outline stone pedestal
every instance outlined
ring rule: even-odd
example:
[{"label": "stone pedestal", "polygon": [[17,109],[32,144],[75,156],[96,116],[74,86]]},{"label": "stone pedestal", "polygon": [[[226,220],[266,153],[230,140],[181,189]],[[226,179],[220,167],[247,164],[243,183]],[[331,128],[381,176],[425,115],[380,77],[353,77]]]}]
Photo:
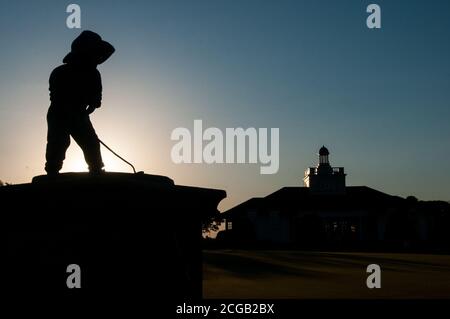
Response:
[{"label": "stone pedestal", "polygon": [[[145,299],[145,294],[158,296],[162,299],[185,298],[200,298],[202,280],[201,257],[201,222],[218,213],[217,206],[226,195],[226,191],[176,185],[168,177],[142,174],[108,173],[94,177],[86,173],[68,173],[52,178],[41,176],[35,177],[32,183],[0,188],[0,200],[3,208],[2,223],[7,235],[7,251],[5,259],[8,271],[7,282],[10,289],[41,291],[65,294],[111,294],[115,296],[138,296]],[[81,289],[68,289],[66,283],[69,274],[66,270],[69,264],[78,264],[81,269]]]}]

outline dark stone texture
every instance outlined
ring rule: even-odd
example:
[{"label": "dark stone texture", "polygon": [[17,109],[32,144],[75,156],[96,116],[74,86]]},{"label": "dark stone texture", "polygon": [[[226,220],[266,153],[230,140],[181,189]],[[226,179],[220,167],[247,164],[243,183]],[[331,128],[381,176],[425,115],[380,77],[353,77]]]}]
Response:
[{"label": "dark stone texture", "polygon": [[[140,298],[155,296],[161,300],[181,298],[200,298],[202,281],[201,248],[202,222],[218,213],[217,206],[226,195],[226,191],[176,185],[167,177],[143,174],[107,173],[93,176],[87,173],[66,173],[55,177],[36,176],[30,184],[14,185],[0,188],[0,201],[2,205],[2,225],[7,237],[6,265],[7,269],[7,288],[17,292],[29,291],[57,294],[109,295]],[[66,267],[70,264],[78,264],[81,268],[81,289],[68,289],[66,285]]]}]

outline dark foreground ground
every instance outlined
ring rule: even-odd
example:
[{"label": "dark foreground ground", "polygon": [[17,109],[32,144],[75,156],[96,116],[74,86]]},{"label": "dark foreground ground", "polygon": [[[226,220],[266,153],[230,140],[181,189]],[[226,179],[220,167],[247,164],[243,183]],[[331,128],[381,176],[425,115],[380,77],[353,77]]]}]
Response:
[{"label": "dark foreground ground", "polygon": [[[324,252],[280,251],[208,250],[203,252],[203,292],[204,298],[248,298],[343,299],[409,299],[450,298],[450,255],[442,255],[381,253],[346,253]],[[366,269],[369,264],[378,264],[382,271],[380,289],[367,289],[366,280],[368,276]]]}]

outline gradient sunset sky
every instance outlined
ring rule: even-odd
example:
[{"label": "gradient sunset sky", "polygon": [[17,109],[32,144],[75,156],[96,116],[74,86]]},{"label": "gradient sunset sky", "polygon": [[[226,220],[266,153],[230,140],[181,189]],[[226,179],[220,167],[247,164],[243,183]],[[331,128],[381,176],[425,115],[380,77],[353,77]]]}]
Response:
[{"label": "gradient sunset sky", "polygon": [[[103,79],[103,106],[91,117],[100,138],[146,173],[166,175],[179,184],[225,189],[229,196],[219,206],[223,210],[254,196],[264,196],[284,186],[300,186],[305,168],[316,164],[316,152],[324,144],[331,150],[331,165],[346,167],[348,185],[366,185],[391,194],[403,196],[413,195],[421,199],[450,199],[450,1],[360,1],[301,1],[227,0],[191,1],[72,1],[82,7],[82,29],[94,30],[116,47],[116,53],[99,68]],[[2,1],[0,7],[0,179],[12,183],[29,182],[33,176],[43,174],[46,134],[46,113],[49,105],[48,78],[52,69],[60,64],[80,30],[66,28],[66,6],[71,2],[57,1]],[[170,140],[170,133],[177,127],[193,128],[193,119],[202,119],[204,127],[270,127],[280,128],[280,171],[274,175],[259,175],[259,164],[173,164],[169,153],[175,142]],[[366,26],[366,6],[371,3],[380,4],[382,12],[382,30],[369,30]],[[63,171],[87,170],[81,151],[73,141]],[[130,171],[127,166],[103,149],[106,170]]]}]

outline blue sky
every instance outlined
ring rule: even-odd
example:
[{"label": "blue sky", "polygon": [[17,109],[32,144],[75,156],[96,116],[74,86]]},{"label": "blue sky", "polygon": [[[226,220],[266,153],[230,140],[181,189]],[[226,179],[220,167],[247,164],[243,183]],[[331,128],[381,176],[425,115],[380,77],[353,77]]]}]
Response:
[{"label": "blue sky", "polygon": [[[103,107],[91,117],[101,138],[147,173],[168,175],[177,183],[227,189],[228,197],[221,206],[226,208],[250,197],[266,195],[280,187],[302,185],[303,170],[316,163],[316,152],[324,144],[330,148],[332,165],[347,167],[348,184],[370,186],[389,193],[403,196],[414,195],[422,199],[450,199],[450,170],[447,163],[450,156],[450,59],[450,1],[268,1],[245,0],[235,1],[75,1],[82,9],[82,28],[96,31],[116,47],[116,53],[99,68],[103,76],[104,92]],[[0,9],[0,75],[0,179],[15,183],[28,181],[35,175],[43,173],[46,129],[45,116],[48,105],[48,76],[70,49],[70,42],[81,32],[65,26],[67,3],[59,1],[9,2],[2,1]],[[259,165],[174,165],[170,158],[170,132],[178,126],[192,128],[194,119],[202,119],[205,125],[224,129],[228,127],[280,127],[280,171],[275,175],[259,175]],[[371,3],[379,4],[382,11],[382,29],[370,31],[366,26],[366,6]],[[67,155],[65,170],[75,170],[83,167],[82,154],[73,143]],[[129,170],[104,151],[106,166],[112,170]]]}]

